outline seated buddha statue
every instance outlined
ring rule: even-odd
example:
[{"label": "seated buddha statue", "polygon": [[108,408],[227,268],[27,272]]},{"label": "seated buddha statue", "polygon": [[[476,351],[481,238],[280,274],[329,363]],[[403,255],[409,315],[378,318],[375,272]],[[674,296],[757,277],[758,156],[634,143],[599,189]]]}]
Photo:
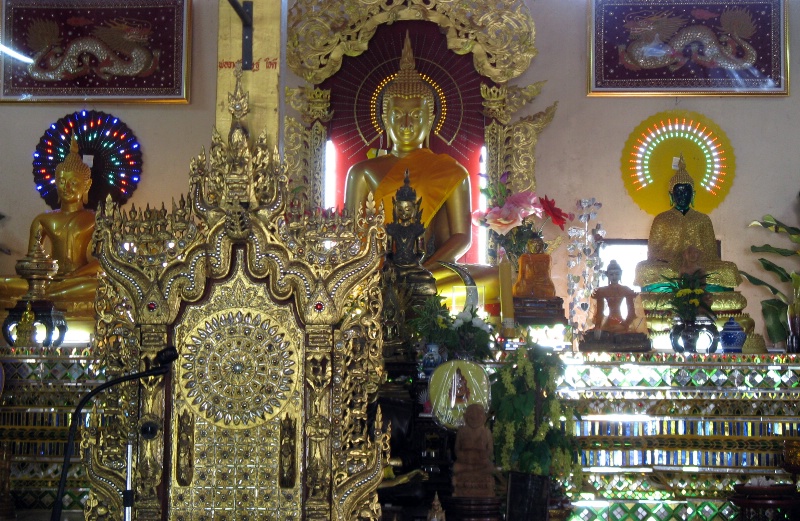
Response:
[{"label": "seated buddha statue", "polygon": [[[592,316],[593,328],[582,337],[580,344],[580,351],[650,351],[650,343],[647,336],[647,326],[645,322],[645,313],[641,306],[637,306],[637,295],[634,290],[620,284],[622,269],[616,260],[611,260],[605,272],[609,283],[605,286],[597,288],[591,295],[592,303],[590,309],[594,309]],[[623,318],[622,307],[625,306],[626,313]]]},{"label": "seated buddha statue", "polygon": [[[49,242],[51,257],[58,262],[58,270],[52,281],[45,287],[45,297],[55,302],[74,301],[93,301],[98,283],[97,274],[100,268],[99,263],[91,256],[92,238],[95,225],[95,213],[83,206],[88,200],[88,193],[92,183],[90,168],[82,160],[78,152],[77,140],[73,137],[67,158],[55,168],[56,187],[60,203],[59,209],[42,213],[36,216],[31,224],[28,251],[29,257]],[[11,301],[18,299],[29,289],[27,281],[18,277],[0,278],[0,299]]]},{"label": "seated buddha statue", "polygon": [[[345,207],[352,216],[366,200],[369,193],[373,191],[376,203],[383,202],[388,214],[392,197],[404,183],[405,173],[409,172],[413,186],[421,200],[421,222],[425,229],[424,243],[426,250],[422,265],[434,275],[440,293],[446,292],[448,286],[464,284],[457,274],[439,265],[438,261],[454,262],[468,250],[471,244],[471,205],[469,175],[466,169],[448,154],[435,154],[428,147],[431,129],[435,119],[435,100],[433,91],[416,70],[410,39],[406,34],[398,75],[384,90],[380,116],[391,150],[387,154],[365,160],[353,165],[348,172],[345,187]],[[477,266],[468,269],[478,285],[485,285],[487,302],[497,299],[497,272],[495,267]]]},{"label": "seated buddha statue", "polygon": [[[593,320],[595,330],[605,331],[611,333],[627,333],[636,316],[635,303],[636,291],[620,284],[622,272],[620,265],[614,259],[609,263],[606,273],[608,280],[608,285],[596,289],[591,295],[596,304]],[[628,314],[623,319],[621,309],[624,302]]]},{"label": "seated buddha statue", "polygon": [[424,252],[422,245],[422,236],[425,230],[420,218],[420,210],[421,200],[417,199],[415,190],[411,188],[409,174],[406,172],[403,186],[396,191],[396,198],[392,198],[393,216],[393,221],[385,227],[389,239],[389,243],[384,270],[393,270],[395,274],[394,280],[407,286],[410,290],[410,296],[414,304],[421,304],[427,297],[436,295],[436,283],[431,273],[422,266],[421,262]]},{"label": "seated buddha statue", "polygon": [[544,253],[544,244],[542,240],[532,241],[533,246],[528,247],[533,251],[520,255],[518,277],[512,288],[512,293],[515,298],[526,298],[551,299],[556,297],[555,287],[551,277],[551,266],[552,260],[549,254]]},{"label": "seated buddha statue", "polygon": [[494,465],[492,460],[494,447],[491,430],[486,425],[486,414],[481,404],[473,403],[467,407],[464,413],[464,425],[458,429],[454,448],[455,460],[452,470],[453,497],[494,497]]},{"label": "seated buddha statue", "polygon": [[729,291],[741,283],[741,277],[735,263],[720,260],[713,225],[708,216],[692,208],[695,191],[694,181],[687,171],[682,154],[678,166],[678,171],[670,180],[669,191],[672,208],[656,216],[650,229],[647,260],[641,262],[637,265],[635,275],[635,284],[641,287],[643,291],[657,291],[659,286],[665,282],[665,277],[673,278],[679,275],[685,252],[690,247],[699,252],[696,264],[707,273],[708,291]]}]

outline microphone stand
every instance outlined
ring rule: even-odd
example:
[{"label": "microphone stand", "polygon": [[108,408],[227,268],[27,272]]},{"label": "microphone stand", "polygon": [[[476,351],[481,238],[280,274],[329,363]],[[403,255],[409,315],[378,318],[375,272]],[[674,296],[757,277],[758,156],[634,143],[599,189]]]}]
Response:
[{"label": "microphone stand", "polygon": [[[87,403],[102,391],[125,382],[166,374],[170,372],[172,362],[179,357],[176,348],[171,345],[156,353],[156,360],[159,364],[158,366],[144,371],[122,376],[103,383],[93,389],[80,400],[71,416],[68,438],[64,453],[64,458],[61,472],[59,485],[53,510],[51,516],[51,521],[60,521],[63,508],[63,497],[65,493],[67,477],[67,472],[69,467],[80,417],[82,410]],[[123,499],[126,509],[132,508],[132,490],[126,490]],[[130,487],[131,480],[129,475],[126,480],[126,486]],[[132,448],[128,444],[129,460]],[[128,464],[128,474],[131,470],[132,465]]]}]

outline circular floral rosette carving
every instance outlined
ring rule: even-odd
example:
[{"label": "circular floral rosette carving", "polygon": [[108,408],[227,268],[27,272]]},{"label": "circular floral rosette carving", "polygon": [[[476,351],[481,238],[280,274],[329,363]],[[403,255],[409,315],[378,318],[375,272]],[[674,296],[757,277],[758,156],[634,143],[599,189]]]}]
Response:
[{"label": "circular floral rosette carving", "polygon": [[254,310],[240,310],[214,314],[187,333],[184,339],[183,359],[179,377],[180,385],[189,405],[197,414],[218,425],[247,428],[264,423],[279,414],[295,391],[297,384],[296,370],[298,354],[285,329],[275,321]]}]

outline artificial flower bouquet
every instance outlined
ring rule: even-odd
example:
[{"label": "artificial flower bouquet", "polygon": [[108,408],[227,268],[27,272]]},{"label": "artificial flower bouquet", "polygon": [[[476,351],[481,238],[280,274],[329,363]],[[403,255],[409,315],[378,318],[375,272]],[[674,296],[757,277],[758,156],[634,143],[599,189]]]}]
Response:
[{"label": "artificial flower bouquet", "polygon": [[489,227],[497,246],[496,257],[507,255],[512,262],[516,263],[520,255],[529,252],[532,243],[542,239],[543,228],[547,222],[551,221],[563,230],[567,221],[574,219],[574,214],[565,212],[556,206],[554,201],[546,196],[541,198],[533,191],[528,190],[512,193],[508,183],[509,172],[504,172],[497,183],[490,183],[480,191],[488,198],[488,211],[473,211],[473,224]]}]

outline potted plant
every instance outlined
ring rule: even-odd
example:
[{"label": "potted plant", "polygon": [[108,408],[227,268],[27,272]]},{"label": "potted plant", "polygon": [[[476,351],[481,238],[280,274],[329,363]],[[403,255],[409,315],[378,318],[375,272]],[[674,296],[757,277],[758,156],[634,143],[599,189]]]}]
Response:
[{"label": "potted plant", "polygon": [[468,307],[454,316],[444,303],[444,297],[436,295],[428,297],[422,304],[413,307],[414,317],[408,321],[409,326],[427,345],[434,344],[439,346],[439,351],[448,358],[456,357],[480,361],[491,357],[492,327],[479,316],[478,311],[475,307]]},{"label": "potted plant", "polygon": [[582,478],[580,448],[573,434],[576,412],[560,400],[556,392],[557,381],[563,375],[564,365],[558,355],[528,340],[525,346],[509,352],[491,379],[491,408],[494,420],[493,429],[495,460],[509,476],[508,519],[525,519],[530,514],[518,511],[519,508],[536,508],[535,505],[522,504],[512,497],[518,488],[515,482],[522,480],[539,484],[521,488],[530,500],[537,500],[535,491],[545,486],[550,495],[550,505],[558,508],[570,503],[565,493],[568,488],[580,486]]},{"label": "potted plant", "polygon": [[[800,332],[800,274],[796,271],[790,271],[775,263],[765,258],[758,258],[759,262],[764,269],[776,276],[781,283],[791,283],[791,293],[785,292],[766,282],[741,270],[741,274],[752,284],[766,287],[775,297],[761,301],[763,315],[769,338],[775,343],[787,340],[787,351],[791,353],[800,352],[799,336]],[[749,226],[759,226],[779,234],[785,233],[793,243],[800,244],[800,228],[792,227],[779,221],[770,215],[764,215],[761,221],[753,221]],[[760,246],[751,246],[751,251],[757,253],[768,253],[775,254],[785,257],[800,256],[800,250],[774,247],[768,244]]]},{"label": "potted plant", "polygon": [[682,273],[676,278],[665,277],[666,281],[665,287],[667,303],[673,315],[674,324],[670,334],[670,338],[673,349],[677,352],[696,352],[698,339],[703,334],[708,336],[710,342],[708,348],[709,353],[715,352],[719,341],[719,333],[715,325],[716,315],[711,309],[709,295],[706,290],[706,283],[707,275],[701,268],[689,273]]}]

